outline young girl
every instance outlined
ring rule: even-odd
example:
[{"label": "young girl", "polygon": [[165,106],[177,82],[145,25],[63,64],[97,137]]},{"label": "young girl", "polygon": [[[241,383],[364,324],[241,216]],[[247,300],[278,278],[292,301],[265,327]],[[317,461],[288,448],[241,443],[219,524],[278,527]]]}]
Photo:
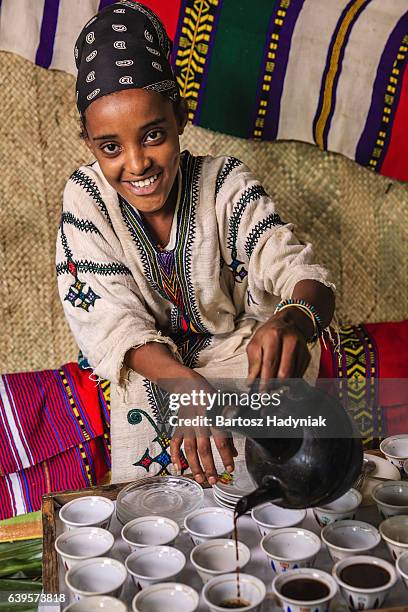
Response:
[{"label": "young girl", "polygon": [[215,459],[218,452],[225,469],[232,472],[237,451],[231,439],[214,430],[215,452],[206,430],[172,433],[168,394],[201,390],[213,392],[216,379],[245,380],[250,385],[259,378],[263,389],[268,389],[268,379],[304,376],[316,378],[319,361],[319,344],[308,349],[308,342],[316,340],[333,316],[334,298],[327,271],[312,261],[312,247],[297,240],[291,224],[282,221],[268,195],[247,167],[234,157],[194,157],[187,151],[180,153],[179,138],[186,124],[186,105],[180,97],[169,62],[171,43],[160,21],[149,9],[135,2],[121,1],[103,10],[84,27],[74,48],[78,71],[77,100],[85,141],[97,161],[74,172],[66,186],[57,249],[57,271],[60,295],[71,330],[95,374],[112,382],[112,482],[128,481],[149,473],[165,472],[172,463],[179,472],[189,467],[198,482],[217,480]]}]

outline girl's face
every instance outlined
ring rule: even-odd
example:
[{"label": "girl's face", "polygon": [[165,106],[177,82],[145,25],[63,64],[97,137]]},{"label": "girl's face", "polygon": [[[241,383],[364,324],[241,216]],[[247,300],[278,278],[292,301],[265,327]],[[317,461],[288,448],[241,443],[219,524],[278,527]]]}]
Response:
[{"label": "girl's face", "polygon": [[147,214],[159,211],[167,202],[178,171],[180,152],[179,137],[183,132],[186,121],[186,113],[182,111],[183,117],[177,118],[172,103],[162,95],[156,92],[140,89],[129,89],[101,97],[93,102],[86,110],[86,143],[95,156],[108,183],[133,206],[143,213]]}]

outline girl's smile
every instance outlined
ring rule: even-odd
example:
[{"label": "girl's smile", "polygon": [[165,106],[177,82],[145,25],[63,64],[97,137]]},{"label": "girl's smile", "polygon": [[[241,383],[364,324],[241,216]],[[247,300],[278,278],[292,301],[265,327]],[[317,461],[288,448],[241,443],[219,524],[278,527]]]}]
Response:
[{"label": "girl's smile", "polygon": [[161,171],[144,179],[139,180],[135,180],[123,181],[125,188],[129,190],[131,194],[138,196],[144,196],[153,194],[159,186],[161,179],[162,175]]}]

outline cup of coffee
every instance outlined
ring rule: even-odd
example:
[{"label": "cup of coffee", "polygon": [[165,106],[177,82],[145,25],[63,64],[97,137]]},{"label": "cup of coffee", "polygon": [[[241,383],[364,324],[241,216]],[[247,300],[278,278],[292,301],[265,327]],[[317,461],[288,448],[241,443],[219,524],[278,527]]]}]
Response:
[{"label": "cup of coffee", "polygon": [[204,586],[202,593],[204,602],[212,612],[225,612],[226,609],[235,609],[241,612],[254,612],[261,609],[261,605],[265,598],[266,590],[264,583],[259,579],[252,575],[241,573],[231,573],[215,577],[208,581]]},{"label": "cup of coffee", "polygon": [[352,557],[342,559],[333,566],[332,573],[340,588],[342,595],[351,609],[361,610],[375,608],[379,608],[382,604],[387,594],[394,585],[397,580],[397,575],[395,569],[388,561],[378,558],[366,555],[359,555]]},{"label": "cup of coffee", "polygon": [[335,597],[338,589],[336,581],[328,573],[321,570],[309,568],[297,568],[276,576],[272,582],[272,590],[281,603],[281,607],[286,610],[289,609],[293,612],[324,612],[328,609],[330,601]]}]

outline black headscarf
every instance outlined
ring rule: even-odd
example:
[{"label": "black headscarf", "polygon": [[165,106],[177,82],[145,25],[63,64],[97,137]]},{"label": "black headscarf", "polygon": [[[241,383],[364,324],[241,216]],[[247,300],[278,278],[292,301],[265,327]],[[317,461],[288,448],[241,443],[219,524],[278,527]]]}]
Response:
[{"label": "black headscarf", "polygon": [[179,99],[179,91],[169,61],[172,44],[161,22],[152,11],[140,3],[126,0],[122,0],[101,11],[86,24],[76,41],[75,50],[75,60],[78,71],[77,82],[77,107],[82,116],[88,105],[97,98],[118,91],[131,88],[141,88],[156,91],[173,101]]}]

